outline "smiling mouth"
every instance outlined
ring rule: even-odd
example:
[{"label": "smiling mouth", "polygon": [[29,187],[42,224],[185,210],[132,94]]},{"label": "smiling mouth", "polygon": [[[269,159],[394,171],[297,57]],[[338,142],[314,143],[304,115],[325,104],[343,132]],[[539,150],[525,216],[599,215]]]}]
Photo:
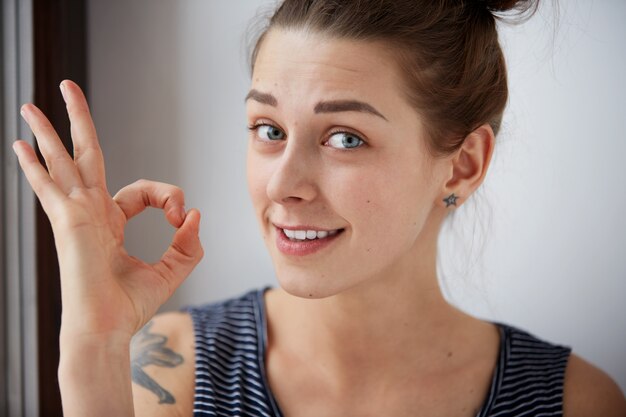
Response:
[{"label": "smiling mouth", "polygon": [[304,226],[285,226],[281,227],[275,224],[276,236],[276,246],[279,251],[288,256],[294,256],[299,257],[313,254],[333,244],[345,230],[344,228],[338,229],[316,230],[313,228]]},{"label": "smiling mouth", "polygon": [[342,232],[345,229],[323,230],[319,231],[315,230],[302,230],[280,229],[283,234],[292,242],[304,242],[314,240],[325,239],[325,238],[334,236]]}]

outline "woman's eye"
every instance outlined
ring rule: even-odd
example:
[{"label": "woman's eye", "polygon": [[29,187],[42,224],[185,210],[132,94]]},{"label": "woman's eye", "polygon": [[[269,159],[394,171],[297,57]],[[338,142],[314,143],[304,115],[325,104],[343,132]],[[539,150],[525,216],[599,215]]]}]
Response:
[{"label": "woman's eye", "polygon": [[360,146],[365,143],[362,139],[355,135],[347,132],[339,132],[332,135],[327,142],[331,146],[336,148],[345,149],[355,148]]},{"label": "woman's eye", "polygon": [[281,130],[271,125],[266,124],[263,124],[255,126],[250,130],[257,130],[257,134],[261,139],[273,141],[276,140],[280,140],[284,139],[285,135]]}]

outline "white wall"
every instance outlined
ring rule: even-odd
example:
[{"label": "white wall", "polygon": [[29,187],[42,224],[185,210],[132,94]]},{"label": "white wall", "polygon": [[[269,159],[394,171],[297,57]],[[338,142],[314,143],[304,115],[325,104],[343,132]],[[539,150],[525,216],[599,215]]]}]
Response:
[{"label": "white wall", "polygon": [[[476,315],[517,325],[549,340],[573,346],[576,352],[610,373],[626,391],[626,222],[621,214],[626,200],[626,178],[623,162],[626,151],[626,27],[626,1],[560,1],[560,16],[555,18],[549,6],[525,25],[502,28],[502,39],[510,70],[511,98],[493,165],[478,198],[462,207],[442,238],[443,282],[452,301]],[[200,231],[206,257],[165,308],[222,299],[268,283],[278,285],[257,228],[245,184],[246,129],[243,99],[249,84],[242,38],[247,23],[261,5],[270,6],[274,1],[251,0],[239,1],[93,0],[89,2],[89,53],[91,102],[106,158],[111,193],[141,177],[177,184],[186,191],[188,207],[199,207],[204,215]],[[166,247],[173,232],[155,209],[130,222],[126,242],[131,253],[155,261]],[[472,236],[482,236],[475,226],[488,225],[483,243],[472,244]],[[474,252],[480,255],[478,265],[468,261]]]}]

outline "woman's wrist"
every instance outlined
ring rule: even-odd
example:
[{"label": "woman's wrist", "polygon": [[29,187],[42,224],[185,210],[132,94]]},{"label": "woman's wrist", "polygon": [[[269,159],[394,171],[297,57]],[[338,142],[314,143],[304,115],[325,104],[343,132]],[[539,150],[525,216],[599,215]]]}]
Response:
[{"label": "woman's wrist", "polygon": [[62,315],[59,339],[62,354],[64,349],[74,350],[78,348],[85,349],[97,348],[118,349],[127,349],[134,334],[131,329],[126,328],[120,325],[120,323],[100,318],[96,319],[77,311],[66,311],[65,307]]},{"label": "woman's wrist", "polygon": [[61,339],[61,347],[58,374],[64,413],[67,417],[84,415],[97,416],[113,415],[120,416],[133,416],[133,405],[130,366],[130,338],[125,339],[117,335],[77,335],[65,334]]},{"label": "woman's wrist", "polygon": [[130,340],[118,340],[117,336],[107,338],[102,335],[87,335],[75,336],[66,335],[61,337],[60,344],[59,378],[61,382],[64,378],[88,380],[95,377],[98,371],[104,370],[108,377],[116,373],[120,377],[130,373]]},{"label": "woman's wrist", "polygon": [[72,351],[73,354],[80,350],[105,349],[110,351],[123,350],[128,350],[132,335],[125,332],[118,331],[110,332],[94,332],[75,329],[69,329],[62,326],[59,339],[61,354],[65,351]]}]

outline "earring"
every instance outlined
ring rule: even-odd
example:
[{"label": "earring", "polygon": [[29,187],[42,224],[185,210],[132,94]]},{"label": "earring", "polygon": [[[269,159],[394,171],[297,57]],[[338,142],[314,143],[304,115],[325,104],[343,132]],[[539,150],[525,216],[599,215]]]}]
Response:
[{"label": "earring", "polygon": [[446,208],[452,205],[456,206],[457,205],[456,203],[458,198],[460,198],[453,193],[451,195],[443,199],[443,200],[446,204]]}]

